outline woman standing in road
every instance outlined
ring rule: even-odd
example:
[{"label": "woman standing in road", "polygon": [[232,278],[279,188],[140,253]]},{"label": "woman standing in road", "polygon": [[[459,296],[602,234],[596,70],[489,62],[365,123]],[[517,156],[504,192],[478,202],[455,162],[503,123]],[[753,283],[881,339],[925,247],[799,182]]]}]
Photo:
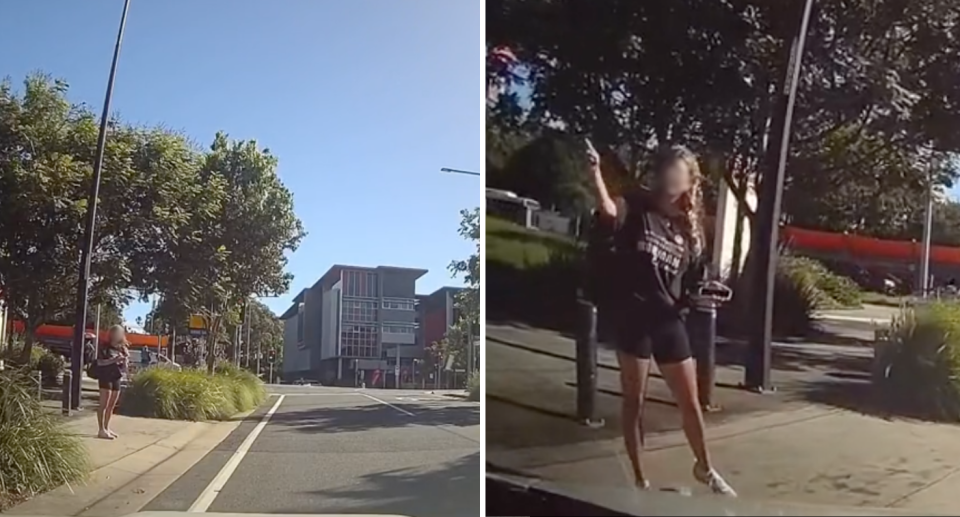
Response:
[{"label": "woman standing in road", "polygon": [[695,155],[685,147],[677,146],[661,150],[653,162],[653,189],[612,198],[607,189],[601,173],[599,155],[588,141],[588,159],[597,196],[600,220],[613,228],[617,282],[618,287],[611,300],[611,308],[615,320],[616,342],[622,393],[622,432],[637,486],[641,488],[650,487],[641,467],[640,452],[643,443],[641,417],[651,358],[655,360],[682,414],[683,430],[695,457],[693,476],[716,493],[736,497],[736,492],[714,469],[707,451],[702,411],[698,399],[696,372],[684,320],[686,311],[692,306],[713,301],[694,293],[701,279],[696,277],[695,268],[702,260],[704,238],[701,217],[700,171]]},{"label": "woman standing in road", "polygon": [[108,427],[120,394],[123,372],[128,359],[127,345],[124,328],[120,325],[116,325],[110,328],[107,343],[99,348],[97,358],[97,377],[99,385],[99,403],[97,414],[99,429],[98,438],[113,440],[119,436]]}]

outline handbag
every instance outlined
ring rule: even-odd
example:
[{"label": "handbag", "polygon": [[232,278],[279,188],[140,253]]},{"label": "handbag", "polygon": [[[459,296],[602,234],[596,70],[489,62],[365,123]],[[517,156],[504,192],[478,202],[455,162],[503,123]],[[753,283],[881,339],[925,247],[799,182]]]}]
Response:
[{"label": "handbag", "polygon": [[87,365],[86,369],[86,373],[88,377],[95,380],[98,379],[99,370],[97,362],[94,361]]}]

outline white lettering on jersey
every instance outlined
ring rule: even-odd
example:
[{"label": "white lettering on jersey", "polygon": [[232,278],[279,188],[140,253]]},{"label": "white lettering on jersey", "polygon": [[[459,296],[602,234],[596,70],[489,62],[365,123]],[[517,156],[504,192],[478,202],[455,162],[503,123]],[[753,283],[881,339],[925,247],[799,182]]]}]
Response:
[{"label": "white lettering on jersey", "polygon": [[675,275],[679,274],[681,265],[685,251],[682,239],[678,239],[680,244],[659,234],[646,230],[637,243],[637,250],[650,256],[654,266],[665,271],[671,275]]}]

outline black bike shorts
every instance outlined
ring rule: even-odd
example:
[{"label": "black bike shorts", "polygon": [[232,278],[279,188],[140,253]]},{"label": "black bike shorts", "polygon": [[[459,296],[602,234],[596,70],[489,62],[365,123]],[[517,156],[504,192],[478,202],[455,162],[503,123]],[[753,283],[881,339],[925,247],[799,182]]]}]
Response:
[{"label": "black bike shorts", "polygon": [[685,323],[680,315],[668,315],[655,318],[645,311],[623,310],[619,315],[615,340],[617,349],[627,354],[643,359],[654,358],[658,364],[676,364],[692,357],[691,345]]},{"label": "black bike shorts", "polygon": [[99,389],[103,390],[120,391],[121,389],[121,379],[119,378],[109,380],[99,379],[98,380]]}]

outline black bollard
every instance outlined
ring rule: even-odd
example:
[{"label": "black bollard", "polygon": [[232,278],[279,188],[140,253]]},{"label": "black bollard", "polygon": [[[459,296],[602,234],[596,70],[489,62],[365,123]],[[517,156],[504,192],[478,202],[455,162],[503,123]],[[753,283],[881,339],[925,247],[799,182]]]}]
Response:
[{"label": "black bollard", "polygon": [[696,365],[698,396],[703,411],[715,411],[719,409],[713,402],[713,395],[715,383],[716,361],[716,330],[717,310],[715,306],[709,307],[694,307],[687,316],[687,326],[690,342]]},{"label": "black bollard", "polygon": [[70,416],[71,412],[72,378],[72,373],[70,369],[65,369],[63,374],[61,410],[63,416]]},{"label": "black bollard", "polygon": [[576,342],[577,387],[577,416],[579,421],[588,427],[597,428],[604,426],[603,418],[596,418],[597,368],[597,350],[598,346],[597,325],[597,308],[592,302],[582,299],[578,299],[578,328]]}]

